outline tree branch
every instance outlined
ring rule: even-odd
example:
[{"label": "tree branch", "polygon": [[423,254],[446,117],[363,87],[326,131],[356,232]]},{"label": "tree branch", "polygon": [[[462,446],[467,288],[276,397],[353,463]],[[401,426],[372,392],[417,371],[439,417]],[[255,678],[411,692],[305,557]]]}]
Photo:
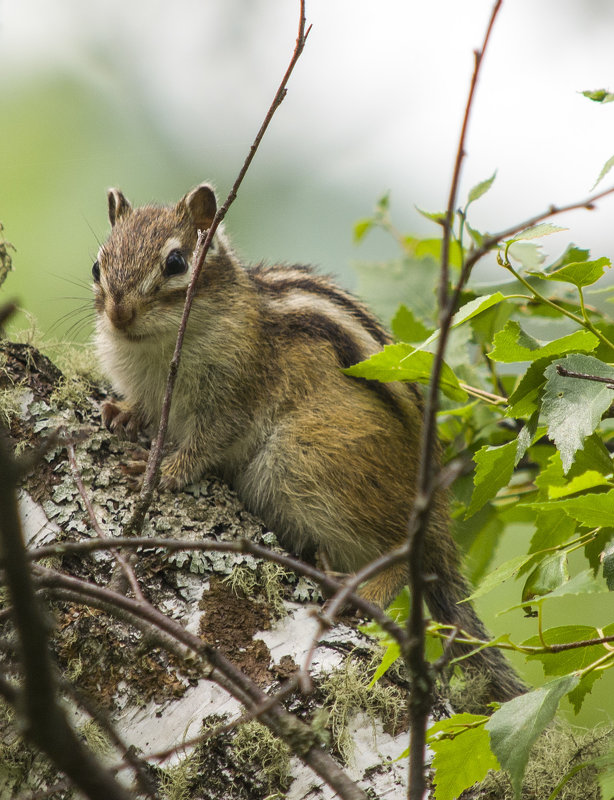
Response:
[{"label": "tree branch", "polygon": [[158,431],[151,447],[141,492],[130,519],[124,529],[127,534],[140,533],[145,515],[151,503],[157,479],[168,422],[173,392],[180,361],[184,336],[199,276],[215,233],[237,195],[240,186],[252,162],[275,112],[283,100],[287,92],[287,84],[304,48],[311,26],[306,31],[305,0],[300,0],[300,13],[298,33],[294,50],[289,64],[262,124],[251,146],[248,154],[225,202],[217,211],[208,232],[200,231],[193,257],[193,273],[186,294],[186,299],[173,356],[170,364]]},{"label": "tree branch", "polygon": [[438,407],[439,384],[444,355],[450,329],[455,299],[451,303],[448,298],[449,266],[449,252],[453,221],[468,124],[483,59],[495,20],[502,4],[502,0],[495,0],[481,48],[475,52],[475,62],[461,130],[446,212],[443,233],[439,297],[440,313],[439,318],[440,334],[431,374],[424,415],[419,467],[417,492],[408,527],[408,557],[409,583],[412,600],[407,628],[408,643],[403,652],[408,667],[411,684],[409,703],[410,727],[410,743],[408,796],[410,800],[423,800],[426,791],[424,770],[427,720],[431,709],[433,680],[432,671],[425,657],[424,641],[423,588],[423,548],[430,515],[430,508],[435,486],[436,415]]}]

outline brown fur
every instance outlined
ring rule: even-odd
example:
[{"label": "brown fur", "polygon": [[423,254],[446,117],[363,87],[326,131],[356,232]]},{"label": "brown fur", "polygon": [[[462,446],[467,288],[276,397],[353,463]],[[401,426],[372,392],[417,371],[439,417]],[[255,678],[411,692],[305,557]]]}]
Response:
[{"label": "brown fur", "polygon": [[[222,233],[218,235],[202,272],[185,339],[169,423],[172,450],[162,463],[162,488],[179,489],[208,471],[219,474],[232,484],[248,508],[260,516],[292,553],[310,555],[318,552],[333,569],[350,573],[404,542],[414,495],[422,414],[421,398],[415,386],[359,380],[344,375],[340,370],[380,350],[390,338],[364,305],[329,281],[302,267],[280,266],[245,268],[237,261]],[[134,210],[118,190],[108,192],[112,233],[98,254],[99,279],[95,284],[98,353],[105,369],[125,401],[104,407],[105,424],[117,432],[133,437],[137,428],[157,425],[169,362],[174,347],[198,230],[208,227],[216,208],[212,189],[201,184],[172,208],[148,206]],[[449,528],[446,498],[441,494],[434,499],[425,550],[425,570],[438,578],[427,585],[429,607],[436,620],[458,625],[479,636],[487,635],[470,604],[457,605],[468,593]],[[493,699],[505,700],[522,690],[522,684],[497,651],[484,651],[473,659],[489,673]],[[376,576],[361,589],[365,596],[385,607],[407,580],[403,564]],[[167,276],[169,252],[180,253],[188,265],[186,274]]]}]

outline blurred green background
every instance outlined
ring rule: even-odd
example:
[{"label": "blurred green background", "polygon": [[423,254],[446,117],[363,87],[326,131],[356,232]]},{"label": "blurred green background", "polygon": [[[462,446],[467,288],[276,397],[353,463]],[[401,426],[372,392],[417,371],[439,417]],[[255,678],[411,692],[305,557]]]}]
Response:
[{"label": "blurred green background", "polygon": [[[91,332],[90,271],[100,242],[107,236],[106,188],[119,185],[133,203],[174,202],[201,180],[211,180],[225,196],[249,148],[288,61],[296,34],[298,4],[284,0],[179,0],[171,5],[157,0],[54,0],[0,0],[0,216],[6,238],[15,245],[14,271],[0,290],[0,298],[17,298],[23,310],[12,330],[28,327],[33,319],[47,338],[87,339]],[[392,217],[403,232],[436,234],[413,206],[439,211],[445,206],[458,132],[472,65],[472,50],[480,42],[491,7],[490,1],[420,3],[392,0],[379,7],[343,0],[311,0],[307,13],[314,27],[288,92],[226,222],[233,240],[245,260],[307,262],[335,275],[346,287],[357,288],[354,261],[385,260],[395,254],[394,242],[376,232],[357,248],[351,235],[355,221],[369,215],[378,197],[390,190]],[[602,108],[581,97],[580,90],[612,86],[611,42],[614,31],[614,6],[602,0],[516,0],[505,5],[496,27],[474,109],[460,194],[498,169],[497,180],[486,201],[476,206],[474,225],[487,230],[503,227],[557,202],[569,202],[587,195],[604,162],[614,153],[614,104]],[[546,244],[558,253],[570,239],[600,255],[613,256],[611,200],[593,213],[577,212],[560,221],[573,229]],[[494,634],[509,629],[519,641],[533,634],[535,626],[516,612],[496,618],[495,609],[515,602],[513,585],[482,599],[477,607]],[[601,625],[612,621],[614,603],[610,599],[559,600],[560,615],[548,625],[590,619]],[[579,720],[586,724],[611,720],[612,671],[595,688]],[[507,538],[498,560],[523,550],[528,531],[520,529]],[[540,667],[529,666],[531,680],[542,680]],[[491,267],[479,274],[486,280],[498,280]]]}]

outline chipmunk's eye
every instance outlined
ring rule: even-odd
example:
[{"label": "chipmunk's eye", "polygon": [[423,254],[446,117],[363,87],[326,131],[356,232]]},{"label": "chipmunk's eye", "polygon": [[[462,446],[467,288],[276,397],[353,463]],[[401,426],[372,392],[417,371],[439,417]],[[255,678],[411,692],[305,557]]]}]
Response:
[{"label": "chipmunk's eye", "polygon": [[100,283],[100,269],[98,261],[95,261],[92,267],[92,275],[96,283]]},{"label": "chipmunk's eye", "polygon": [[184,274],[187,270],[187,263],[180,250],[174,250],[169,253],[166,259],[164,271],[165,276],[169,277],[175,275]]}]

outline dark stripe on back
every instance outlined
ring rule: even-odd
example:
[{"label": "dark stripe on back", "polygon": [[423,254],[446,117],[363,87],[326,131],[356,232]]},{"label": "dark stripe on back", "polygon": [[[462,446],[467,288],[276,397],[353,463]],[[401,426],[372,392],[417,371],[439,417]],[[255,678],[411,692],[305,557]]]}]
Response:
[{"label": "dark stripe on back", "polygon": [[[347,368],[364,359],[365,355],[352,337],[339,325],[325,315],[317,312],[306,312],[296,311],[271,316],[263,322],[268,329],[268,334],[276,340],[287,338],[291,340],[301,337],[327,342],[331,345],[341,368]],[[356,381],[378,396],[405,427],[409,421],[402,406],[395,395],[386,384],[378,381],[348,376],[348,380]]]},{"label": "dark stripe on back", "polygon": [[311,277],[308,268],[300,267],[292,267],[292,269],[299,269],[306,272],[305,277],[290,277],[272,282],[267,281],[267,271],[257,267],[249,273],[258,287],[274,296],[282,296],[296,289],[304,291],[328,298],[336,305],[348,310],[359,323],[382,347],[391,342],[390,337],[377,321],[359,302],[335,286],[322,282],[316,277]]}]

